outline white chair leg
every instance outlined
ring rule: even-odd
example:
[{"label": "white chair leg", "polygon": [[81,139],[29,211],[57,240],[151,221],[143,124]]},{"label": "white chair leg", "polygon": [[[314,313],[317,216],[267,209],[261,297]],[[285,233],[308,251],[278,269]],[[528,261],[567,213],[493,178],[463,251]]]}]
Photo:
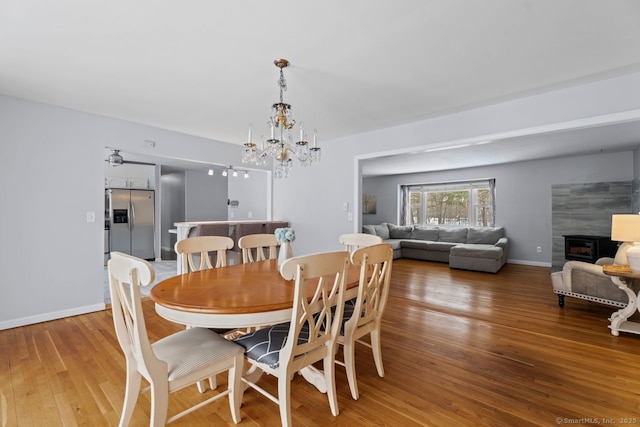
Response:
[{"label": "white chair leg", "polygon": [[151,384],[151,411],[150,426],[157,427],[165,426],[167,416],[169,395],[168,382],[166,381],[158,381]]},{"label": "white chair leg", "polygon": [[292,426],[292,421],[290,399],[290,380],[287,375],[283,373],[278,379],[278,397],[281,420],[282,427],[288,427]]},{"label": "white chair leg", "polygon": [[370,334],[371,340],[371,347],[374,359],[378,374],[380,377],[384,377],[385,374],[382,360],[381,345],[380,335],[380,331],[379,327],[373,329]]},{"label": "white chair leg", "polygon": [[140,391],[141,385],[141,376],[139,372],[132,367],[135,362],[127,363],[125,396],[123,406],[121,417],[119,423],[120,427],[128,426],[130,422]]},{"label": "white chair leg", "polygon": [[346,341],[343,347],[343,351],[344,363],[346,371],[348,382],[350,389],[352,397],[355,401],[359,399],[359,395],[356,377],[355,366],[355,342],[352,340],[344,340]]},{"label": "white chair leg", "polygon": [[323,368],[324,372],[328,398],[332,414],[337,417],[339,413],[335,380],[335,362],[334,358],[332,354],[328,354],[324,359],[323,364]]},{"label": "white chair leg", "polygon": [[228,387],[230,391],[228,398],[229,398],[230,410],[235,424],[239,423],[241,419],[240,412],[240,408],[242,401],[244,390],[242,382],[242,376],[244,368],[244,355],[241,353],[234,358],[234,366],[228,372]]}]

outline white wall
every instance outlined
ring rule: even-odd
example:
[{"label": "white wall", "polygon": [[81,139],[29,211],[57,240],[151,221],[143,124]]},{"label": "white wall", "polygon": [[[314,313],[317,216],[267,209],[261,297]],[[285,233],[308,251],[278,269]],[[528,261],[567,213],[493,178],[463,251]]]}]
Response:
[{"label": "white wall", "polygon": [[[431,183],[489,178],[496,178],[496,225],[504,227],[510,240],[509,261],[535,265],[551,266],[552,259],[551,186],[557,184],[571,184],[622,181],[631,181],[633,177],[633,152],[624,152],[523,162],[510,164],[430,173],[401,175],[364,179],[363,184],[363,193],[377,194],[377,213],[373,222],[369,216],[365,218],[368,223],[398,222],[398,186],[407,183]],[[536,252],[537,245],[543,249],[541,253]]]},{"label": "white wall", "polygon": [[[0,330],[104,308],[103,283],[104,168],[104,147],[116,145],[127,152],[142,152],[144,139],[156,141],[155,155],[223,164],[239,163],[242,147],[169,131],[4,96],[0,96],[0,158],[4,159],[0,172],[0,191],[2,207],[0,216]],[[87,212],[95,212],[95,223],[86,223]]]},{"label": "white wall", "polygon": [[[323,152],[321,165],[305,168],[295,166],[292,175],[286,180],[274,180],[274,217],[288,219],[296,230],[297,240],[293,243],[294,254],[301,254],[340,249],[337,239],[341,233],[357,231],[360,227],[359,209],[361,192],[358,168],[361,161],[370,156],[400,150],[409,151],[419,148],[423,149],[438,143],[458,141],[465,138],[491,136],[499,133],[591,118],[602,115],[640,109],[640,73],[628,75],[516,100],[404,125],[328,141],[320,141]],[[540,230],[540,235],[550,236],[551,209],[547,208],[543,216],[526,217],[524,228]],[[354,221],[350,221],[342,208],[344,201],[351,201],[350,206],[354,215]],[[530,179],[542,178],[542,171],[531,171]],[[615,165],[613,169],[633,166],[626,160],[623,165]],[[499,197],[509,198],[502,193]]]}]

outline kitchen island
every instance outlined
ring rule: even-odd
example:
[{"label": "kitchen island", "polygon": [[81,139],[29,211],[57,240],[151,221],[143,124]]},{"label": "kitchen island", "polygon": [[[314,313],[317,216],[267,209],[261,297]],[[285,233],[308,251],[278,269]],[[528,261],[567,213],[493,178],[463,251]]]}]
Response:
[{"label": "kitchen island", "polygon": [[[246,234],[263,233],[273,233],[276,227],[288,227],[288,222],[284,221],[252,220],[240,220],[238,221],[202,221],[178,222],[174,224],[176,226],[177,242],[192,235],[208,235],[197,231],[200,229],[205,229],[209,226],[218,226],[214,228],[223,228],[225,232],[217,233],[214,235],[225,235],[231,237],[235,243],[234,248],[237,252],[237,240],[245,233],[238,233],[237,225],[247,225],[252,231]],[[177,254],[177,274],[182,274],[182,255]]]}]

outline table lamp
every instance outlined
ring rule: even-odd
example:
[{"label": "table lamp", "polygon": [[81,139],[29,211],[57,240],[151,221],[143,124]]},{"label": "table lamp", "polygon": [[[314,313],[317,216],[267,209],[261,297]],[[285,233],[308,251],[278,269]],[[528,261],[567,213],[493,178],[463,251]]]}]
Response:
[{"label": "table lamp", "polygon": [[628,265],[634,273],[640,273],[640,215],[634,214],[616,214],[612,215],[611,240],[615,241],[624,242],[619,248],[617,253],[615,262],[618,264]]}]

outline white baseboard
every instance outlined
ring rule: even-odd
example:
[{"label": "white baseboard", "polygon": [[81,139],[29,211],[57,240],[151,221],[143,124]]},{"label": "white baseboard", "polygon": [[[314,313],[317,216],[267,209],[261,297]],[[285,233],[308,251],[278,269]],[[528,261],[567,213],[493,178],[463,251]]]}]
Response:
[{"label": "white baseboard", "polygon": [[66,310],[39,314],[37,315],[14,319],[0,322],[0,330],[10,329],[13,328],[53,320],[104,310],[107,306],[103,303],[88,306],[78,307]]},{"label": "white baseboard", "polygon": [[519,260],[509,259],[508,258],[507,263],[524,265],[535,266],[543,267],[547,267],[551,268],[552,264],[548,262],[542,262],[523,260]]}]

